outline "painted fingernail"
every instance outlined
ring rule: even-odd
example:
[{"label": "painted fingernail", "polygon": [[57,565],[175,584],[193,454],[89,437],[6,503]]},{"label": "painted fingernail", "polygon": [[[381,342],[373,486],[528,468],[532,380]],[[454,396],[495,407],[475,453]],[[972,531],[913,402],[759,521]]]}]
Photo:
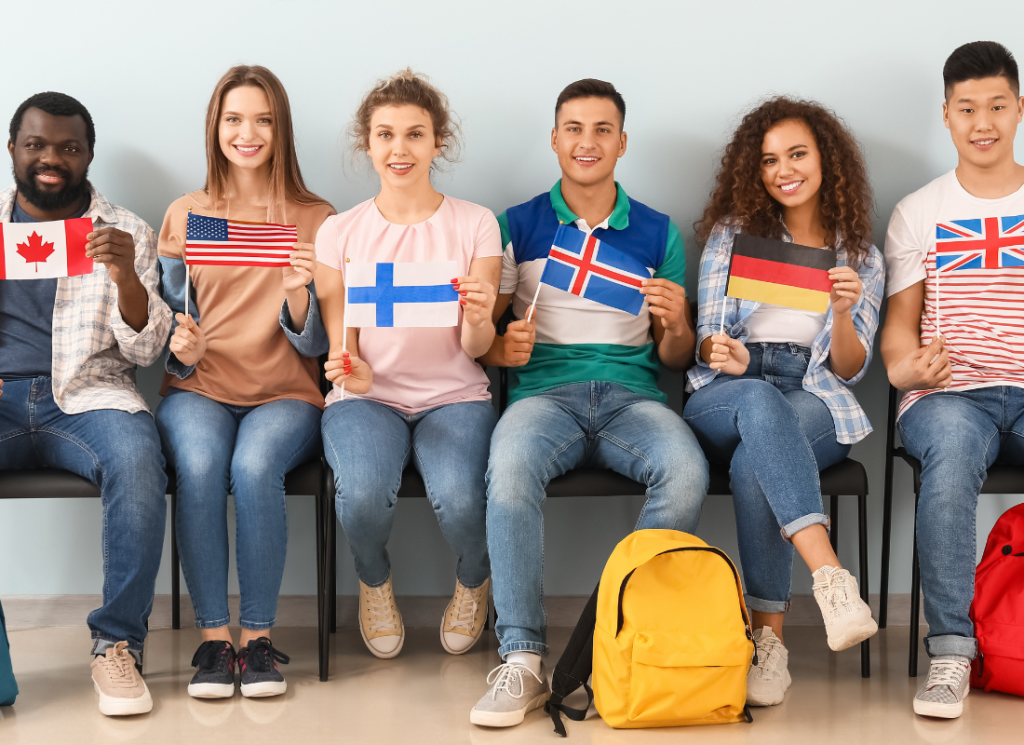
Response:
[{"label": "painted fingernail", "polygon": [[467,301],[463,299],[464,300],[460,300],[460,304],[464,306],[467,305]]},{"label": "painted fingernail", "polygon": [[469,293],[465,291],[461,291],[459,294],[462,296],[467,296],[468,294]]},{"label": "painted fingernail", "polygon": [[456,284],[458,283],[458,278],[452,278],[450,281],[451,283]]}]

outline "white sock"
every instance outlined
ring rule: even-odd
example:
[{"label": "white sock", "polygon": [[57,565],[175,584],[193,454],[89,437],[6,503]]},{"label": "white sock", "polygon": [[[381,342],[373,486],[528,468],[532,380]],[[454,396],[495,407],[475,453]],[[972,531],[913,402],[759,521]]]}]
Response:
[{"label": "white sock", "polygon": [[515,651],[506,655],[504,662],[522,665],[526,667],[539,677],[541,673],[541,657],[538,653],[526,651]]}]

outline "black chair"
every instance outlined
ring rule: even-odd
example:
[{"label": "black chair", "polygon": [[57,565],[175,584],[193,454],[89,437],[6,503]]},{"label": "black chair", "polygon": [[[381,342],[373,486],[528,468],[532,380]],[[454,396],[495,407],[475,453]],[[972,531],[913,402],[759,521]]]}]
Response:
[{"label": "black chair", "polygon": [[[912,469],[914,484],[914,506],[915,512],[910,617],[910,646],[908,664],[908,676],[917,678],[921,587],[920,567],[917,546],[916,521],[921,485],[921,463],[903,447],[895,445],[896,423],[896,413],[900,397],[896,389],[890,385],[888,413],[889,421],[887,434],[885,495],[883,509],[883,532],[879,624],[884,629],[887,618],[890,552],[893,500],[893,463],[898,456]],[[994,465],[988,471],[986,479],[982,486],[981,494],[994,494],[999,495],[1024,493],[1024,466]]]}]

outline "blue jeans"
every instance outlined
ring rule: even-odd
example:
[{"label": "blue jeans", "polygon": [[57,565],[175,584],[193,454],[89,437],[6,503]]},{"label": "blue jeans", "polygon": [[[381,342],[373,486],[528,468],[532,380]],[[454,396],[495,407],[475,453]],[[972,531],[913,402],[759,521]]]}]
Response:
[{"label": "blue jeans", "polygon": [[140,655],[147,632],[146,624],[152,608],[155,581],[161,559],[166,517],[166,477],[156,428],[149,412],[134,413],[106,409],[71,415],[63,413],[55,403],[49,377],[6,381],[0,401],[0,470],[48,467],[71,471],[101,487],[103,513],[103,605],[87,617],[97,654],[119,641],[127,641],[131,650]]},{"label": "blue jeans", "polygon": [[410,416],[385,405],[364,399],[347,399],[330,405],[323,416],[322,431],[326,456],[336,478],[336,510],[354,556],[356,572],[360,580],[369,587],[382,586],[390,577],[390,564],[386,546],[391,532],[403,470],[412,462],[421,475],[444,538],[458,557],[456,576],[465,587],[478,588],[490,575],[485,530],[485,498],[484,481],[489,443],[497,418],[490,401],[461,402],[439,406]]},{"label": "blue jeans", "polygon": [[974,658],[978,650],[969,611],[974,594],[976,559],[976,512],[978,496],[988,468],[997,462],[1024,466],[1024,388],[1001,386],[959,392],[953,391],[933,393],[914,403],[899,420],[900,434],[907,451],[922,463],[921,485],[916,524],[925,617],[930,629],[924,643],[930,656],[953,654]]},{"label": "blue jeans", "polygon": [[730,464],[730,480],[736,516],[739,549],[749,609],[774,614],[788,610],[794,550],[789,540],[796,532],[815,524],[830,525],[823,511],[818,471],[845,459],[851,446],[839,443],[830,410],[820,398],[802,389],[802,381],[810,359],[810,349],[787,343],[753,343],[747,345],[751,361],[744,376],[721,375],[690,396],[683,413],[712,463]]},{"label": "blue jeans", "polygon": [[516,402],[503,414],[492,437],[487,482],[487,537],[494,577],[494,597],[498,618],[496,629],[502,658],[514,650],[547,654],[546,621],[543,600],[544,545],[542,506],[546,498],[545,489],[550,480],[580,466],[592,466],[611,469],[647,486],[647,499],[634,529],[671,529],[694,533],[708,486],[708,464],[693,434],[680,417],[663,404],[612,383],[588,382],[561,386]]},{"label": "blue jeans", "polygon": [[194,608],[197,628],[217,628],[229,624],[228,597],[229,547],[227,531],[227,496],[233,493],[236,516],[236,557],[241,600],[239,625],[252,630],[270,629],[274,624],[287,551],[287,526],[284,478],[290,470],[319,456],[319,408],[299,400],[279,400],[251,407],[222,404],[195,392],[176,390],[164,398],[155,415],[168,461],[175,469],[177,480],[177,539],[181,564]]}]

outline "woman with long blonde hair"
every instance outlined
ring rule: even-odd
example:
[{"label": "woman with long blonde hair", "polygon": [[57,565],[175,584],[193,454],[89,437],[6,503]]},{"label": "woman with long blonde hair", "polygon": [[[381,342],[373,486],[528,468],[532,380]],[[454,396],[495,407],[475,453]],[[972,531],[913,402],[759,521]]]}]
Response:
[{"label": "woman with long blonde hair", "polygon": [[[203,640],[192,661],[196,671],[188,690],[196,698],[233,697],[236,660],[240,671],[242,696],[280,696],[287,688],[276,663],[289,661],[269,641],[286,557],[287,537],[284,479],[289,470],[321,454],[319,426],[323,402],[318,379],[316,336],[318,313],[313,277],[316,266],[313,239],[333,208],[305,187],[296,158],[288,98],[279,79],[263,66],[237,66],[228,71],[217,84],[208,107],[206,125],[207,179],[204,188],[181,197],[168,208],[158,241],[165,300],[177,316],[168,352],[162,402],[155,414],[165,453],[177,476],[177,538],[181,562]],[[271,228],[256,240],[286,243],[294,237],[286,265],[259,266],[259,258],[239,261],[238,250],[229,247],[213,258],[202,244],[240,234],[261,235],[260,224]],[[229,629],[227,494],[234,494],[241,633],[237,655]]]}]

